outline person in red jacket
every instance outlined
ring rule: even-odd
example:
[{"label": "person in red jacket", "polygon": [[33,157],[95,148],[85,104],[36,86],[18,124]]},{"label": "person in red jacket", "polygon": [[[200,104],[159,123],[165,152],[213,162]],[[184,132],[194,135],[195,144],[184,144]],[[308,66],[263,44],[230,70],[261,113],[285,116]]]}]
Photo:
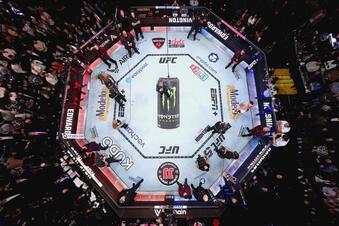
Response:
[{"label": "person in red jacket", "polygon": [[234,64],[232,68],[232,71],[233,73],[236,67],[245,57],[245,53],[246,53],[244,49],[241,50],[236,52],[231,59],[231,62],[224,68],[226,69],[232,65],[233,64]]},{"label": "person in red jacket", "polygon": [[259,125],[255,127],[251,129],[250,129],[246,127],[246,129],[248,133],[246,134],[241,134],[242,137],[251,136],[258,137],[262,137],[268,134],[271,130],[271,128],[263,125]]},{"label": "person in red jacket", "polygon": [[104,63],[105,63],[110,69],[111,65],[109,62],[113,63],[115,65],[115,69],[119,68],[118,67],[117,61],[116,61],[110,57],[107,53],[107,50],[105,48],[98,46],[100,45],[95,44],[92,49],[94,49],[94,50],[99,58],[101,58]]},{"label": "person in red jacket", "polygon": [[190,186],[187,183],[187,178],[185,178],[185,180],[184,184],[177,182],[178,186],[178,190],[179,196],[184,198],[186,199],[190,199],[192,198],[192,194]]}]

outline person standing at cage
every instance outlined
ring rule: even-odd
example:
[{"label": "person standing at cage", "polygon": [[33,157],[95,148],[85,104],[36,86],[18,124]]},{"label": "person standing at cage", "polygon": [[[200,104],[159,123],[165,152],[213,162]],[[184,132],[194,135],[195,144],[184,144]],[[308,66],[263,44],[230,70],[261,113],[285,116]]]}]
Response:
[{"label": "person standing at cage", "polygon": [[140,35],[140,39],[144,39],[144,38],[141,28],[141,23],[140,19],[136,16],[134,12],[131,12],[131,24],[135,32],[135,35],[138,42],[139,38]]},{"label": "person standing at cage", "polygon": [[232,68],[232,72],[234,72],[236,67],[245,57],[245,55],[246,53],[244,49],[237,51],[233,56],[231,59],[230,63],[224,68],[227,69],[229,67],[233,64],[234,64]]},{"label": "person standing at cage", "polygon": [[190,36],[193,32],[194,30],[193,39],[194,40],[196,40],[196,36],[199,31],[201,26],[201,22],[200,17],[196,16],[193,16],[193,19],[192,26],[187,36],[187,38],[188,40]]},{"label": "person standing at cage", "polygon": [[111,66],[112,65],[108,62],[110,62],[114,64],[117,70],[118,66],[117,61],[116,61],[110,57],[107,53],[107,50],[105,48],[101,47],[96,44],[95,44],[92,49],[94,49],[94,50],[99,58],[101,58],[104,63],[110,68]]},{"label": "person standing at cage", "polygon": [[130,33],[126,32],[126,30],[123,30],[122,33],[121,38],[121,42],[124,46],[127,51],[128,51],[129,55],[130,58],[132,56],[132,52],[131,49],[133,49],[137,54],[141,54],[140,53],[136,47],[135,43],[134,38]]}]

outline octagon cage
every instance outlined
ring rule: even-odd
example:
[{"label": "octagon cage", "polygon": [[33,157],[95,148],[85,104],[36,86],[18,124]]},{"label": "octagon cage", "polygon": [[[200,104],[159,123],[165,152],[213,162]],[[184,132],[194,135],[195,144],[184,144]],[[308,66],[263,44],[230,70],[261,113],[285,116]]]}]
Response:
[{"label": "octagon cage", "polygon": [[[185,7],[156,6],[154,7],[131,7],[141,21],[143,38],[135,43],[141,54],[134,53],[130,56],[119,39],[111,38],[112,30],[118,26],[112,22],[89,40],[79,49],[69,70],[64,97],[63,108],[59,136],[67,153],[74,161],[80,174],[98,191],[120,217],[157,217],[164,206],[171,208],[177,217],[219,217],[227,207],[224,194],[226,189],[244,205],[247,205],[240,185],[250,178],[271,151],[270,139],[261,139],[250,136],[243,136],[246,129],[261,125],[272,127],[276,124],[274,111],[268,111],[274,103],[267,91],[270,86],[265,54],[238,31],[208,9],[203,7]],[[185,180],[195,189],[200,185],[209,195],[210,199],[206,202],[197,200],[195,195],[190,198],[179,196],[177,183],[183,184]],[[100,150],[94,153],[97,159],[109,158],[117,161],[109,164],[88,164],[84,158],[86,151],[82,148],[90,142],[101,143]],[[107,67],[92,48],[95,43],[106,49],[111,58],[117,60],[118,68],[112,69]],[[110,90],[97,77],[103,73],[110,75],[116,85],[116,91],[126,102],[120,103],[110,94]],[[117,201],[120,193],[136,184],[139,185],[132,203],[128,206],[122,205]],[[192,37],[187,37],[192,25],[192,16],[200,15],[204,22],[194,41]],[[234,54],[245,49],[245,58],[231,71],[232,67],[225,69]],[[228,123],[227,131],[223,133],[215,133],[209,131],[215,123],[221,121]],[[157,92],[156,87],[160,80],[169,87],[168,97]],[[248,111],[238,114],[239,103],[252,101],[254,106]],[[195,163],[198,158],[206,160],[209,165],[209,171],[200,171]],[[236,158],[220,156],[220,150],[226,150],[237,156]],[[118,120],[124,123],[123,127],[112,127],[112,123]],[[130,34],[135,35],[133,29]]]}]

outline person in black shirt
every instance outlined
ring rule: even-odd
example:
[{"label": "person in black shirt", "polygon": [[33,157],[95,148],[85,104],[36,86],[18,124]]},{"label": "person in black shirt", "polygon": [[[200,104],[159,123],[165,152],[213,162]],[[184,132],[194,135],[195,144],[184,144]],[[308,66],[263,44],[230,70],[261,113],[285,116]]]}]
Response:
[{"label": "person in black shirt", "polygon": [[120,205],[122,205],[126,206],[132,204],[136,195],[136,191],[144,180],[145,179],[142,179],[136,184],[133,183],[132,188],[122,190],[119,195],[117,200]]},{"label": "person in black shirt", "polygon": [[96,157],[96,162],[95,164],[96,166],[101,168],[102,167],[108,167],[111,163],[118,162],[119,162],[123,159],[115,159],[115,158],[111,156],[112,157],[108,157],[103,155],[98,154]]},{"label": "person in black shirt", "polygon": [[118,21],[121,26],[122,30],[130,31],[131,30],[131,26],[130,19],[125,13],[123,9],[120,9],[118,17]]},{"label": "person in black shirt", "polygon": [[225,158],[228,159],[237,159],[239,158],[239,154],[236,152],[235,151],[233,152],[229,150],[223,146],[220,147],[220,148],[216,150],[217,153],[220,158],[225,159]]},{"label": "person in black shirt", "polygon": [[211,197],[209,191],[206,189],[202,187],[202,182],[200,182],[198,187],[196,188],[195,188],[192,183],[191,185],[193,192],[193,194],[197,201],[203,202],[207,202],[211,201]]},{"label": "person in black shirt", "polygon": [[132,49],[138,54],[140,54],[140,53],[136,47],[135,44],[134,37],[129,33],[124,30],[123,29],[121,39],[121,43],[123,44],[125,48],[128,52],[130,57],[132,56],[131,48]]},{"label": "person in black shirt", "polygon": [[120,31],[118,27],[117,26],[113,26],[109,32],[109,36],[111,39],[113,41],[119,38],[120,38]]},{"label": "person in black shirt", "polygon": [[127,101],[124,95],[119,91],[117,82],[113,79],[113,77],[108,74],[104,72],[101,72],[98,76],[98,77],[102,84],[103,84],[108,88],[110,93],[109,96],[111,98],[116,100],[119,104],[119,105],[123,106],[125,101]]},{"label": "person in black shirt", "polygon": [[206,158],[201,156],[200,154],[199,154],[196,161],[197,165],[198,168],[203,171],[209,171],[209,169],[210,165],[208,163]]},{"label": "person in black shirt", "polygon": [[196,40],[196,36],[198,32],[199,31],[201,26],[201,22],[200,17],[193,17],[193,20],[191,29],[188,34],[187,37],[188,40],[190,36],[193,32],[194,30],[193,39],[194,40]]},{"label": "person in black shirt", "polygon": [[93,47],[93,48],[96,52],[98,56],[99,57],[100,57],[105,64],[110,68],[111,67],[111,63],[110,65],[109,61],[113,63],[113,65],[114,63],[117,70],[118,66],[117,62],[113,59],[107,54],[107,50],[105,48],[101,47],[99,47],[96,43]]},{"label": "person in black shirt", "polygon": [[133,28],[135,32],[136,39],[139,40],[139,35],[140,37],[140,39],[144,39],[144,38],[141,28],[140,23],[141,25],[140,19],[137,17],[136,16],[134,12],[131,12],[131,23]]},{"label": "person in black shirt", "polygon": [[207,132],[213,130],[212,134],[216,133],[223,134],[230,128],[231,128],[231,125],[228,123],[219,121],[213,126],[208,128],[207,131]]}]

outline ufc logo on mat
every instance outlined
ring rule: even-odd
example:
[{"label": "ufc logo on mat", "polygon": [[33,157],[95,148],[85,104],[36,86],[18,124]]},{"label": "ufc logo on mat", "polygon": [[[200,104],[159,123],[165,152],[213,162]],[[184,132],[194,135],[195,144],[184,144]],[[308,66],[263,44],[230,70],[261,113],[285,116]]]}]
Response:
[{"label": "ufc logo on mat", "polygon": [[161,57],[159,61],[160,64],[173,63],[173,64],[176,63],[177,57]]}]

